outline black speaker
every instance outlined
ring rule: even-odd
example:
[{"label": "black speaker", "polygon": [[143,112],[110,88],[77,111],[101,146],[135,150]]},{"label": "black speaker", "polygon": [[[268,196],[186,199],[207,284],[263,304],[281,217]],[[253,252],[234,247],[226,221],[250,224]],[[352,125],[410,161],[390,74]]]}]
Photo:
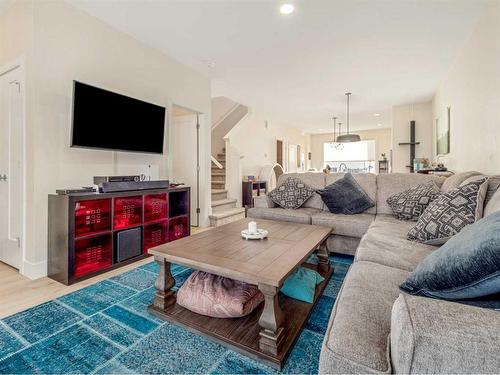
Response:
[{"label": "black speaker", "polygon": [[116,255],[116,261],[119,262],[135,257],[142,254],[142,228],[140,227],[130,229],[121,231],[116,233],[115,243]]}]

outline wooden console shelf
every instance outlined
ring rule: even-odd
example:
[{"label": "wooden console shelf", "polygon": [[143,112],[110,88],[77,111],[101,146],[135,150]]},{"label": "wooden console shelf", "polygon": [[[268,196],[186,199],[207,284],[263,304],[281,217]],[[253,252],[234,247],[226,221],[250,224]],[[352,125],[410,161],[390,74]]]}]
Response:
[{"label": "wooden console shelf", "polygon": [[79,193],[64,195],[49,194],[48,221],[48,277],[68,285],[149,256],[148,250],[153,247],[185,237],[190,235],[190,188],[184,188],[146,190],[110,193]]},{"label": "wooden console shelf", "polygon": [[248,208],[253,207],[253,198],[257,196],[267,195],[267,181],[242,181],[242,206]]}]

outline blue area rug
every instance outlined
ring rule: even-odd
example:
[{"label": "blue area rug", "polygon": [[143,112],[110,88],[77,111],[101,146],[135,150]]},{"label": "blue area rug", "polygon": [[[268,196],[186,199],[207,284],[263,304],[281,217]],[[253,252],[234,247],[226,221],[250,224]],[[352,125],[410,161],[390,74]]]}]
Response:
[{"label": "blue area rug", "polygon": [[[256,373],[273,373],[277,371],[177,326],[160,320],[147,312],[147,307],[151,302],[155,291],[154,281],[159,270],[157,265],[153,262],[14,315],[0,321],[0,373],[58,373],[97,373],[101,374],[116,373],[209,373],[213,374]],[[281,373],[317,373],[321,345],[331,311],[343,280],[352,261],[352,256],[333,255],[331,259],[335,268],[334,274],[321,296]],[[193,271],[175,264],[172,269],[178,288]]]}]

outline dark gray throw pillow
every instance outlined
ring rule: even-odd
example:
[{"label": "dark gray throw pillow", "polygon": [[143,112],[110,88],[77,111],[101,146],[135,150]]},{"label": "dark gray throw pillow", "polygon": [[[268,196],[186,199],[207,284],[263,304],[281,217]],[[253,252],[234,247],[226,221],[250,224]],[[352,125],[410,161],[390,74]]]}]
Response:
[{"label": "dark gray throw pillow", "polygon": [[371,198],[366,193],[350,173],[347,173],[344,177],[325,187],[325,189],[317,190],[326,206],[327,206],[330,212],[337,214],[344,214],[348,215],[361,213],[376,205]]},{"label": "dark gray throw pillow", "polygon": [[407,190],[393,195],[387,199],[387,202],[396,216],[399,220],[410,220],[417,221],[420,216],[431,202],[439,196],[440,190],[433,180],[428,182],[414,186]]},{"label": "dark gray throw pillow", "polygon": [[430,203],[424,212],[419,218],[416,224],[408,233],[407,239],[432,245],[441,245],[468,225],[472,224],[477,220],[482,218],[484,200],[488,186],[486,177],[482,179],[477,180],[438,196],[434,201]]},{"label": "dark gray throw pillow", "polygon": [[303,205],[314,193],[315,189],[307,185],[300,180],[292,177],[289,177],[279,186],[267,194],[273,202],[285,209],[296,209]]},{"label": "dark gray throw pillow", "polygon": [[468,300],[467,303],[482,306],[494,306],[495,298],[500,292],[500,211],[499,211],[465,228],[440,248],[432,253],[423,260],[409,277],[399,288],[410,294],[450,300]]}]

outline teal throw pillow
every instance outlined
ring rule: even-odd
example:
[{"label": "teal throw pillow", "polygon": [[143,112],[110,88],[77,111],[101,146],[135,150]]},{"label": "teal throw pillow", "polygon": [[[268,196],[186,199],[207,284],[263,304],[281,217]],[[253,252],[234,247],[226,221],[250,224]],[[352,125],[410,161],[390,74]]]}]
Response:
[{"label": "teal throw pillow", "polygon": [[304,267],[300,267],[286,279],[280,291],[287,296],[304,302],[313,303],[315,294],[316,286],[321,283],[324,279],[320,274],[313,270]]}]

